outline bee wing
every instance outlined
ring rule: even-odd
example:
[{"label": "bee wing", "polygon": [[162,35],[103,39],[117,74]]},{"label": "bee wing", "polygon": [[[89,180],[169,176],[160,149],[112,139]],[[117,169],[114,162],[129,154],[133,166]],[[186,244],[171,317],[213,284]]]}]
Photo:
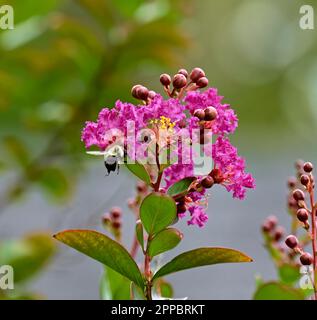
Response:
[{"label": "bee wing", "polygon": [[103,156],[107,154],[105,151],[101,152],[102,151],[87,151],[86,153],[90,155],[101,156]]}]

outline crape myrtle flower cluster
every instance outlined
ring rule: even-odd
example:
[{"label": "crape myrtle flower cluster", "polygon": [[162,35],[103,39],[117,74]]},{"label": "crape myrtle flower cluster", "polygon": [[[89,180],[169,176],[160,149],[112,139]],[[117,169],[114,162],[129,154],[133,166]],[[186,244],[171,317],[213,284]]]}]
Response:
[{"label": "crape myrtle flower cluster", "polygon": [[[217,184],[224,186],[236,198],[244,200],[247,188],[255,188],[255,182],[251,174],[245,172],[245,160],[238,155],[238,151],[230,142],[228,135],[233,133],[238,125],[238,118],[229,105],[222,102],[223,98],[218,93],[216,88],[200,89],[208,87],[208,80],[203,70],[195,67],[189,74],[185,69],[181,69],[172,77],[167,74],[161,74],[160,80],[168,99],[142,85],[137,85],[132,88],[132,96],[141,102],[134,104],[118,100],[113,108],[105,108],[101,110],[96,122],[87,121],[82,133],[82,139],[87,149],[94,146],[103,151],[120,141],[123,146],[125,157],[134,160],[138,160],[140,155],[149,157],[153,162],[145,166],[151,178],[153,190],[165,193],[170,186],[187,177],[195,177],[188,193],[181,197],[175,198],[179,217],[185,217],[189,211],[188,223],[203,227],[207,220],[206,210],[208,194],[206,190]],[[213,159],[213,167],[209,174],[202,176],[195,176],[194,169],[194,152],[190,149],[192,144],[198,141],[205,154]],[[171,161],[167,166],[161,159],[161,154],[170,148],[170,157],[178,156],[176,162]],[[180,144],[179,137],[183,135],[186,129],[189,133],[186,142]],[[131,138],[129,123],[133,123],[134,133]],[[216,136],[215,141],[211,144],[212,135]],[[155,148],[149,147],[155,140]]]},{"label": "crape myrtle flower cluster", "polygon": [[[269,216],[263,223],[262,228],[266,241],[266,247],[270,250],[275,249],[275,259],[278,264],[286,264],[299,267],[301,266],[312,266],[314,271],[312,277],[312,282],[314,289],[314,299],[317,299],[316,280],[315,274],[317,265],[316,258],[317,251],[316,238],[316,214],[317,204],[314,199],[315,180],[313,174],[313,167],[312,163],[299,160],[295,163],[296,171],[296,177],[290,177],[288,180],[289,193],[287,199],[288,208],[292,218],[291,234],[285,236],[285,231],[283,227],[279,226],[276,216]],[[306,247],[311,246],[311,251]],[[300,232],[301,228],[304,231]]]}]

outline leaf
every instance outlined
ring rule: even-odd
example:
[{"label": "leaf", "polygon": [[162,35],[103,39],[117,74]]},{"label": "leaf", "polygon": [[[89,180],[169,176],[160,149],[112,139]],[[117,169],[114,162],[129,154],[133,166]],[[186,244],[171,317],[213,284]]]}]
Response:
[{"label": "leaf", "polygon": [[136,225],[135,230],[137,239],[143,251],[144,251],[144,239],[143,226],[141,220],[138,220],[136,223]]},{"label": "leaf", "polygon": [[16,137],[12,136],[8,136],[3,139],[3,142],[7,150],[10,154],[11,156],[18,165],[22,167],[26,167],[28,164],[30,159],[29,154],[29,153],[23,142]]},{"label": "leaf", "polygon": [[98,261],[111,268],[135,283],[143,289],[144,284],[142,275],[136,263],[125,248],[115,241],[105,235],[95,231],[89,230],[67,230],[54,235],[56,239],[77,250]]},{"label": "leaf", "polygon": [[157,281],[157,289],[161,297],[168,298],[172,298],[174,294],[172,285],[164,280],[160,279],[160,281]]},{"label": "leaf", "polygon": [[297,281],[298,281],[301,275],[300,272],[299,267],[287,264],[285,264],[278,268],[279,277],[282,282],[288,284],[292,284]]},{"label": "leaf", "polygon": [[175,201],[170,197],[166,195],[158,193],[152,193],[145,197],[140,206],[140,217],[144,227],[148,234],[152,235],[160,231],[170,225],[176,218],[177,214]]},{"label": "leaf", "polygon": [[186,195],[190,186],[196,179],[195,177],[187,177],[177,182],[168,188],[167,193],[168,194],[173,197],[179,195]]},{"label": "leaf", "polygon": [[137,177],[149,185],[151,184],[151,181],[149,175],[144,166],[136,162],[137,163],[132,164],[126,163],[125,165],[130,172],[131,172]]},{"label": "leaf", "polygon": [[130,286],[130,299],[133,300],[146,300],[146,299],[142,290],[138,287],[137,288],[133,282],[132,282]]},{"label": "leaf", "polygon": [[169,228],[161,231],[154,236],[154,238],[149,241],[149,245],[148,252],[151,257],[153,257],[160,254],[164,252],[172,249],[178,245],[181,240],[183,236],[181,232],[178,230],[174,228]]},{"label": "leaf", "polygon": [[130,300],[130,287],[131,281],[117,272],[110,268],[105,266],[104,274],[101,279],[100,286],[100,296],[102,300]]},{"label": "leaf", "polygon": [[176,272],[197,267],[216,264],[223,263],[252,262],[252,259],[243,253],[233,249],[223,248],[211,247],[209,248],[200,248],[185,252],[177,256],[169,262],[156,272],[153,278],[154,279]]},{"label": "leaf", "polygon": [[299,289],[294,288],[288,285],[276,282],[269,282],[260,286],[255,293],[253,299],[256,300],[304,300],[305,298],[303,292]]},{"label": "leaf", "polygon": [[23,239],[19,240],[0,242],[0,265],[9,265],[13,267],[14,271],[14,279],[15,283],[24,281],[30,278],[40,271],[44,267],[55,252],[56,248],[54,243],[50,235],[43,233],[35,233],[27,236]]}]

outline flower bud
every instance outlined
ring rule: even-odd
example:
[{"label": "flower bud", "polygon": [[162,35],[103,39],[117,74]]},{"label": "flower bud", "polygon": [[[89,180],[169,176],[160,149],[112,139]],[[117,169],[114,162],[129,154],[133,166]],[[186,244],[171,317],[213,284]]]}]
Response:
[{"label": "flower bud", "polygon": [[144,100],[148,100],[147,99],[149,95],[149,91],[146,87],[142,86],[139,86],[141,87],[137,88],[137,93],[138,99],[146,101]]},{"label": "flower bud", "polygon": [[309,215],[306,209],[302,208],[297,211],[297,216],[298,220],[302,222],[306,222],[308,220],[309,216]]},{"label": "flower bud", "polygon": [[133,86],[131,90],[131,93],[134,98],[139,99],[138,93],[138,89],[143,86],[139,84],[136,84],[138,85]]},{"label": "flower bud", "polygon": [[297,179],[295,177],[291,177],[289,178],[287,183],[289,188],[292,189],[296,186]]},{"label": "flower bud", "polygon": [[275,241],[279,241],[284,235],[285,230],[284,229],[283,227],[277,227],[274,234],[274,239]]},{"label": "flower bud", "polygon": [[174,88],[179,89],[180,89],[186,86],[187,82],[187,81],[186,77],[182,74],[176,74],[173,78],[173,84]]},{"label": "flower bud", "polygon": [[305,162],[307,163],[304,163],[303,168],[306,173],[308,173],[312,172],[313,168],[313,164],[309,162]]},{"label": "flower bud", "polygon": [[200,68],[195,68],[191,71],[190,76],[190,78],[195,84],[200,78],[205,77],[205,72]]},{"label": "flower bud", "polygon": [[180,214],[185,213],[187,209],[184,203],[182,202],[181,202],[177,204],[177,213]]},{"label": "flower bud", "polygon": [[295,164],[295,168],[299,171],[303,169],[304,161],[300,159],[296,161]]},{"label": "flower bud", "polygon": [[305,196],[303,191],[299,189],[297,189],[293,192],[292,196],[293,194],[293,198],[297,201],[300,201],[305,199]]},{"label": "flower bud", "polygon": [[214,179],[210,176],[206,176],[203,180],[202,178],[201,185],[205,188],[211,188],[214,184]]},{"label": "flower bud", "polygon": [[313,262],[313,258],[311,254],[306,252],[305,252],[300,256],[300,260],[302,264],[303,265],[307,265],[307,266],[312,264]]},{"label": "flower bud", "polygon": [[182,68],[183,69],[178,70],[178,72],[176,73],[184,75],[187,79],[188,78],[188,74],[187,70]]},{"label": "flower bud", "polygon": [[217,111],[214,107],[210,106],[205,109],[205,116],[204,120],[207,121],[211,121],[215,119],[216,119],[217,115]]},{"label": "flower bud", "polygon": [[112,222],[112,226],[114,229],[118,229],[117,230],[121,228],[122,224],[121,221],[114,221]]},{"label": "flower bud", "polygon": [[152,90],[150,90],[149,93],[148,97],[151,99],[152,99],[156,96],[156,92]]},{"label": "flower bud", "polygon": [[293,249],[297,247],[298,245],[298,240],[294,235],[290,235],[285,239],[285,243],[289,248]]},{"label": "flower bud", "polygon": [[110,210],[110,214],[112,219],[118,219],[120,218],[122,214],[122,210],[118,207],[115,207]]},{"label": "flower bud", "polygon": [[160,81],[163,86],[167,86],[171,84],[171,77],[167,74],[162,74],[160,77]]},{"label": "flower bud", "polygon": [[141,193],[145,192],[147,190],[147,186],[145,182],[141,181],[138,181],[137,186],[137,188],[136,186],[138,192]]},{"label": "flower bud", "polygon": [[272,230],[277,226],[278,220],[276,216],[272,215],[268,217],[267,216],[266,223],[269,225],[270,229],[271,230]]},{"label": "flower bud", "polygon": [[111,221],[110,217],[108,213],[106,213],[102,216],[101,221],[102,219],[102,223],[105,227],[110,226],[108,225],[112,222]]},{"label": "flower bud", "polygon": [[198,79],[196,83],[196,84],[199,88],[203,88],[207,87],[209,82],[207,78],[206,77],[202,77]]},{"label": "flower bud", "polygon": [[302,174],[300,180],[302,185],[307,186],[310,180],[309,176],[305,174]]},{"label": "flower bud", "polygon": [[197,109],[196,111],[195,109],[194,116],[196,117],[200,120],[204,120],[205,116],[205,111],[202,109]]}]

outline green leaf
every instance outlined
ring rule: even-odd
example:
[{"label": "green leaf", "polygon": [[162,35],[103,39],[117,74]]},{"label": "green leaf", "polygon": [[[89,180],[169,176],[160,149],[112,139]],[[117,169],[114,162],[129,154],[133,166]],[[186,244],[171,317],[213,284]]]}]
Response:
[{"label": "green leaf", "polygon": [[288,285],[276,282],[269,282],[260,286],[257,290],[254,295],[254,300],[304,300],[305,298],[304,293],[299,289],[294,288]]},{"label": "green leaf", "polygon": [[159,293],[161,297],[168,298],[172,298],[174,294],[172,285],[164,280],[160,279],[160,281],[157,281],[156,289]]},{"label": "green leaf", "polygon": [[101,279],[100,286],[100,296],[102,300],[130,300],[130,287],[131,281],[117,272],[110,268],[105,266],[104,274]]},{"label": "green leaf", "polygon": [[243,253],[233,249],[212,247],[210,248],[200,248],[185,252],[177,256],[169,262],[156,272],[153,278],[154,279],[176,272],[197,267],[216,264],[223,263],[252,262],[252,259]]},{"label": "green leaf", "polygon": [[136,263],[125,248],[115,241],[105,235],[95,231],[89,230],[67,230],[54,235],[56,239],[94,259],[111,268],[132,281],[142,288],[144,285],[143,277]]},{"label": "green leaf", "polygon": [[177,182],[168,188],[167,193],[168,194],[173,197],[175,196],[182,195],[186,195],[190,186],[196,179],[195,177],[187,177]]},{"label": "green leaf", "polygon": [[27,280],[39,272],[48,262],[57,249],[50,235],[43,233],[37,233],[35,234],[31,234],[20,240],[6,241],[0,243],[0,265],[9,265],[13,267],[14,271],[14,279],[15,283],[21,282]]},{"label": "green leaf", "polygon": [[285,264],[278,268],[279,277],[282,282],[288,284],[292,284],[297,281],[298,281],[301,275],[299,269],[299,267],[287,264]]},{"label": "green leaf", "polygon": [[140,207],[140,217],[144,227],[148,234],[152,235],[162,230],[171,224],[176,218],[177,214],[175,201],[170,197],[166,195],[158,193],[152,193],[145,197]]},{"label": "green leaf", "polygon": [[181,232],[178,230],[174,228],[168,228],[161,231],[154,236],[154,238],[149,241],[149,243],[148,252],[151,257],[153,257],[160,254],[164,252],[172,249],[178,245],[181,240],[183,236]]},{"label": "green leaf", "polygon": [[3,141],[4,145],[14,161],[20,166],[25,168],[28,164],[30,159],[28,149],[26,148],[24,143],[16,137],[12,136],[8,136],[3,139]]},{"label": "green leaf", "polygon": [[144,239],[143,226],[141,220],[138,220],[136,223],[136,225],[135,230],[137,239],[143,251],[144,251]]},{"label": "green leaf", "polygon": [[125,165],[130,172],[150,186],[151,182],[149,175],[144,166],[136,162],[137,163],[132,164],[126,163]]},{"label": "green leaf", "polygon": [[142,290],[138,287],[137,288],[133,282],[132,282],[130,286],[130,299],[133,300],[146,300],[146,299]]}]

